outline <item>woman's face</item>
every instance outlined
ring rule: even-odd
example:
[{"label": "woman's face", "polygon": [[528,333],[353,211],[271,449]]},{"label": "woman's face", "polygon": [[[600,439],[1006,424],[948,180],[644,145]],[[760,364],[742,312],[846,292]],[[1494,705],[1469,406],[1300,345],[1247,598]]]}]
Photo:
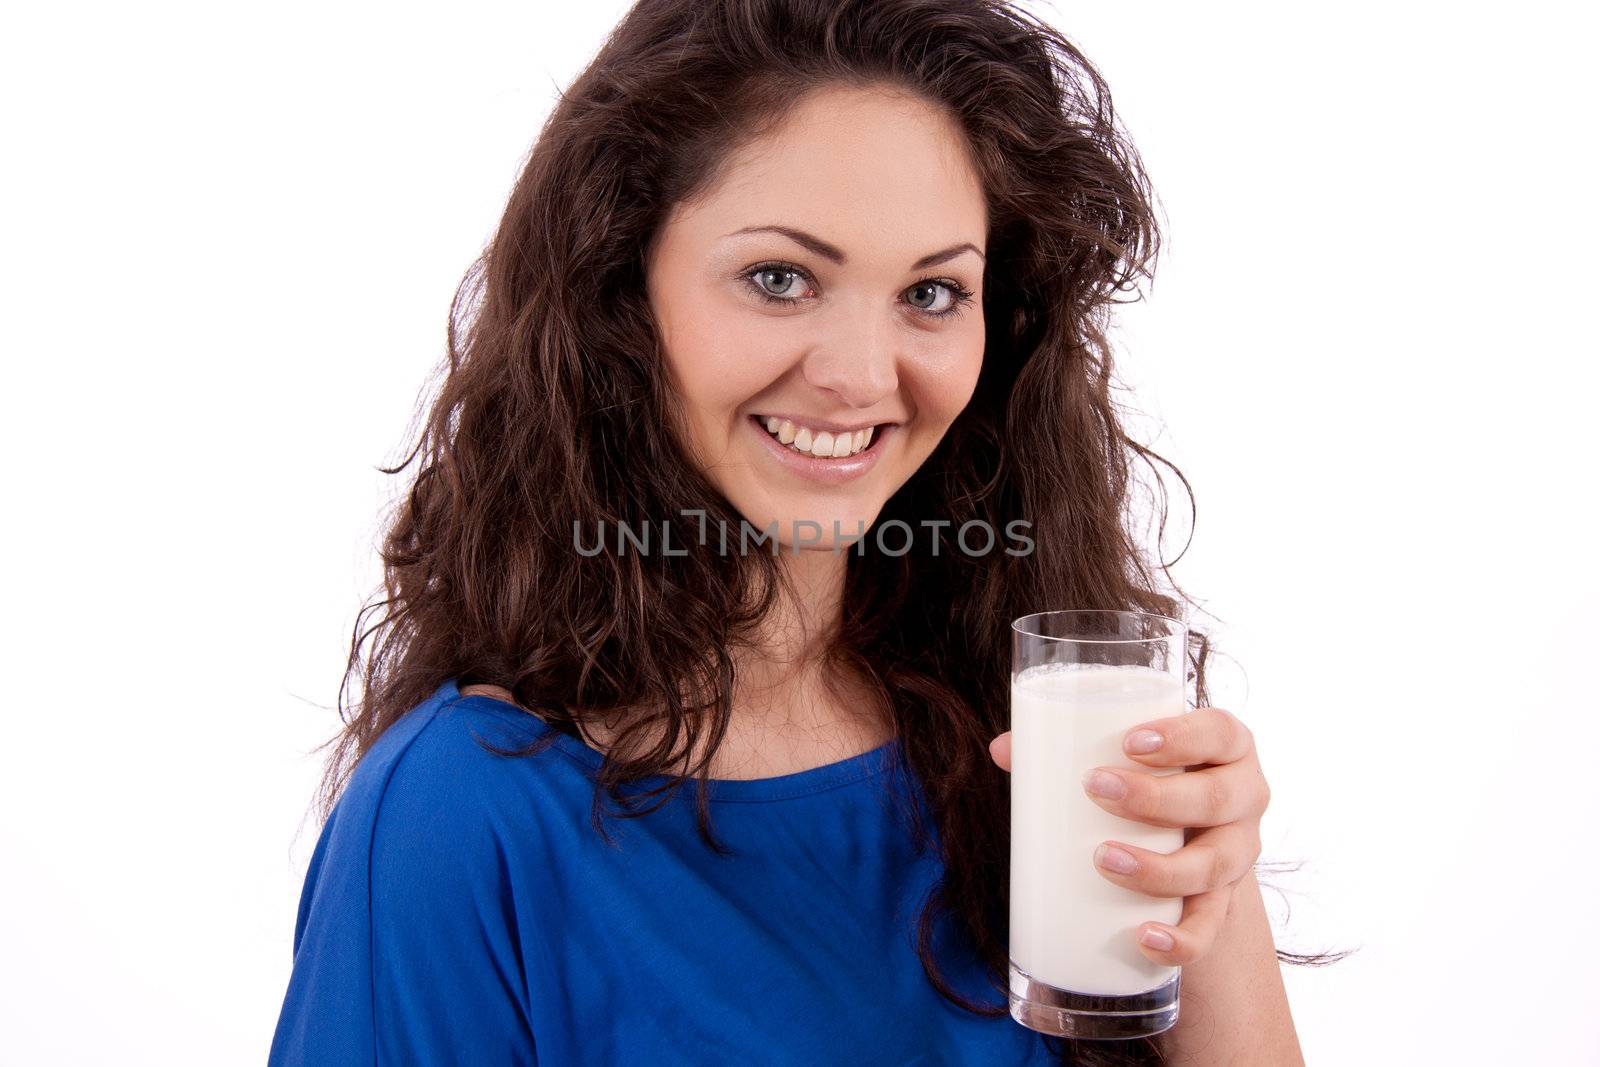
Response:
[{"label": "woman's face", "polygon": [[707,475],[757,532],[775,528],[781,544],[826,548],[861,535],[889,498],[927,458],[973,394],[983,357],[982,283],[988,221],[981,183],[967,159],[961,127],[928,104],[888,90],[829,88],[800,99],[780,132],[737,153],[719,185],[695,203],[679,205],[656,236],[647,264],[648,289],[689,449]]}]

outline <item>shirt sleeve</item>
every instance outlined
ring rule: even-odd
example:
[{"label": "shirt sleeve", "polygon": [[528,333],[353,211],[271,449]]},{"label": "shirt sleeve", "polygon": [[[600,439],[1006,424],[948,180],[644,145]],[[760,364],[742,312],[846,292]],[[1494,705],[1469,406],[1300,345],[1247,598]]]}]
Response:
[{"label": "shirt sleeve", "polygon": [[449,736],[450,724],[432,715],[422,722],[398,722],[362,760],[318,841],[302,895],[296,927],[292,974],[270,1053],[269,1067],[330,1064],[536,1065],[516,917],[496,822],[473,771],[483,765]]}]

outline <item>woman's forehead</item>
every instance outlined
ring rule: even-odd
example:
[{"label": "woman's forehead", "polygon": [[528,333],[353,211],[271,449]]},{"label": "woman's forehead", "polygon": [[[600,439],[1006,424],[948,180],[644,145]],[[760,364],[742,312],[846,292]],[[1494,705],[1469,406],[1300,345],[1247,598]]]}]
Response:
[{"label": "woman's forehead", "polygon": [[894,262],[967,241],[982,248],[987,226],[987,207],[980,180],[969,163],[960,128],[944,114],[909,97],[857,91],[849,98],[829,89],[833,95],[801,101],[787,121],[760,139],[734,150],[712,187],[674,213],[668,223],[697,246],[756,239],[746,233],[773,224],[817,235],[846,254],[884,253]]}]

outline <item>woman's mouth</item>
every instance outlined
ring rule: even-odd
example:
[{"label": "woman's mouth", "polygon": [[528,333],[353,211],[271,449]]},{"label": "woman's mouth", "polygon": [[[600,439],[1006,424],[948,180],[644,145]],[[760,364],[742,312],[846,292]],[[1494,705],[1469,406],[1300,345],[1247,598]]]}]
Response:
[{"label": "woman's mouth", "polygon": [[858,453],[870,446],[878,426],[871,426],[850,432],[833,432],[826,430],[815,430],[778,416],[753,415],[754,419],[778,442],[802,454],[820,458],[845,458]]},{"label": "woman's mouth", "polygon": [[806,427],[783,417],[754,414],[746,419],[753,430],[761,435],[765,451],[787,469],[809,479],[832,483],[850,480],[863,474],[875,464],[887,441],[899,427],[896,423],[885,423],[840,433]]}]

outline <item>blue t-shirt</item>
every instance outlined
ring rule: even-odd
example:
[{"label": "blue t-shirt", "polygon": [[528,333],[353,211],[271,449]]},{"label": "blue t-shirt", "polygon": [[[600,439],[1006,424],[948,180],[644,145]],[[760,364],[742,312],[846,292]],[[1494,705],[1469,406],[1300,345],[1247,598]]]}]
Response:
[{"label": "blue t-shirt", "polygon": [[[833,764],[769,779],[712,781],[709,794],[713,834],[736,854],[714,855],[696,831],[692,779],[661,810],[623,820],[604,796],[609,846],[591,824],[592,784],[602,756],[587,744],[500,700],[461,695],[453,678],[387,730],[358,764],[316,844],[297,913],[292,974],[270,1052],[270,1065],[532,1065],[624,1064],[909,1065],[1054,1063],[1043,1038],[1005,1015],[986,1019],[947,1002],[927,981],[915,951],[917,914],[941,871],[937,855],[919,850],[892,797],[890,763],[899,741]],[[988,1005],[1004,1004],[946,918],[934,940],[945,975],[966,995]],[[508,749],[554,733],[552,749],[511,759],[484,750],[477,736]],[[666,780],[653,778],[623,788],[636,793]]]}]

